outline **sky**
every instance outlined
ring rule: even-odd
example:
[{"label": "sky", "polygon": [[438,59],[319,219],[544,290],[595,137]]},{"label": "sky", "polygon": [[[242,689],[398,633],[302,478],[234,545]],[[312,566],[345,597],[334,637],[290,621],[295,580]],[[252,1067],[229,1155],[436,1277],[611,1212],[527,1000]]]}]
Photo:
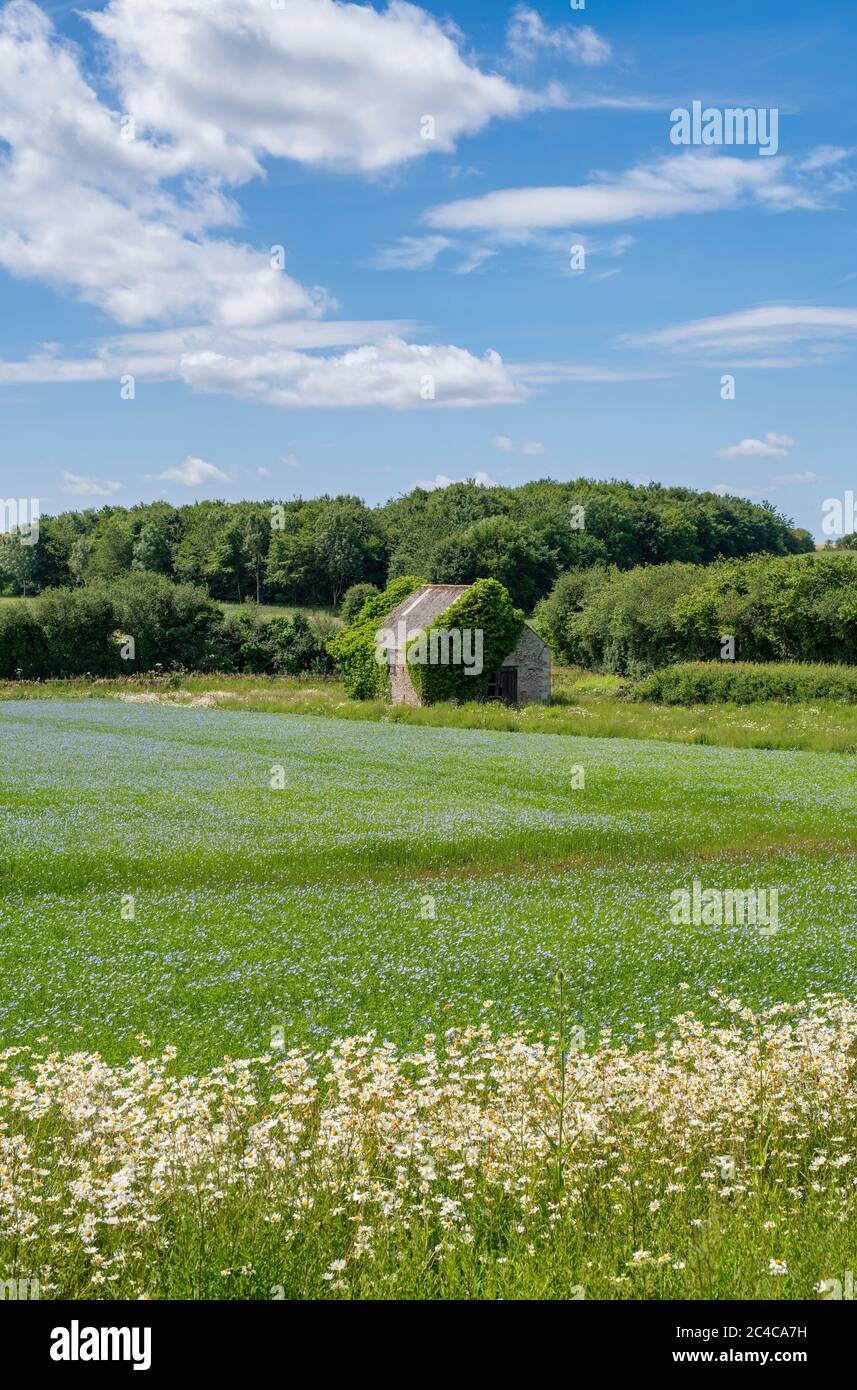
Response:
[{"label": "sky", "polygon": [[[471,477],[487,485],[585,476],[688,485],[769,501],[822,540],[823,501],[855,488],[857,293],[855,229],[857,8],[851,0],[723,0],[715,6],[656,0],[346,4],[333,0],[116,0],[94,5],[7,0],[0,20],[0,497],[38,497],[42,512],[117,503],[357,494],[372,505],[411,489]],[[752,111],[756,143],[734,143],[728,110]]]}]

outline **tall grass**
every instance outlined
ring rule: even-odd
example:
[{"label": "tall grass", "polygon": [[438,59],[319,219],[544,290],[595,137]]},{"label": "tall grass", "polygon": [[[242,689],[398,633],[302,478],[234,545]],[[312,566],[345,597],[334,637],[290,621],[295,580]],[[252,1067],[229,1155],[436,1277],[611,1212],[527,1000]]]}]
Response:
[{"label": "tall grass", "polygon": [[654,740],[751,749],[795,749],[852,754],[857,752],[857,707],[826,698],[789,705],[773,700],[750,704],[717,703],[688,706],[622,699],[623,684],[619,679],[562,667],[554,672],[552,704],[509,708],[493,703],[445,704],[426,707],[391,706],[381,701],[350,701],[338,680],[318,676],[192,675],[0,683],[0,699],[106,698],[158,700],[180,704],[203,703],[222,708],[423,726]]}]

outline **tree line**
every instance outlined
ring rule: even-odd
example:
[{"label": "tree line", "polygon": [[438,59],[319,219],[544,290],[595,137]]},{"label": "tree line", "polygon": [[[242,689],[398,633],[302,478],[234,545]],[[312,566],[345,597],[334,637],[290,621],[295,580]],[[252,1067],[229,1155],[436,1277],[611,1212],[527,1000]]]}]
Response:
[{"label": "tree line", "polygon": [[545,480],[514,487],[482,487],[470,481],[431,491],[419,488],[374,508],[352,495],[258,502],[205,501],[176,507],[162,501],[127,507],[110,505],[41,517],[37,544],[14,531],[0,538],[0,594],[29,596],[50,589],[108,583],[135,571],[159,574],[173,582],[201,586],[214,599],[337,608],[348,589],[358,583],[381,588],[403,574],[424,574],[430,582],[468,583],[494,577],[507,587],[515,604],[529,611],[550,592],[560,574],[582,569],[682,563],[700,565],[761,552],[784,555],[813,550],[813,540],[770,505],[683,488],[578,479],[567,483]]},{"label": "tree line", "polygon": [[31,602],[0,603],[0,679],[9,680],[83,676],[104,677],[130,676],[145,672],[207,671],[265,674],[332,674],[336,666],[326,647],[337,626],[334,619],[322,617],[309,620],[301,613],[266,616],[252,604],[228,613],[198,585],[174,582],[165,576],[141,570],[75,587],[46,589]]},{"label": "tree line", "polygon": [[552,648],[555,661],[633,677],[687,661],[757,663],[775,662],[857,664],[857,552],[848,548],[833,549],[787,557],[760,555],[742,559],[722,559],[707,567],[682,562],[627,570],[600,568],[561,575],[551,595],[537,606],[532,624]]}]

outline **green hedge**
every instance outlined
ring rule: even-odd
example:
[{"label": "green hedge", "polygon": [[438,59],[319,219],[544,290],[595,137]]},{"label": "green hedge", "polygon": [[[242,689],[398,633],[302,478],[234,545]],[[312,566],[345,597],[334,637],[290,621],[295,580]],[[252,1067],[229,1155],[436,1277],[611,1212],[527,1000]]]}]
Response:
[{"label": "green hedge", "polygon": [[22,601],[0,603],[0,677],[11,679],[40,679],[47,675],[49,670],[46,635],[34,612],[31,604]]},{"label": "green hedge", "polygon": [[[51,676],[116,675],[143,668],[137,663],[122,663],[120,646],[114,635],[120,624],[109,595],[102,585],[75,590],[47,589],[32,605],[32,612],[42,632],[45,654],[43,674]],[[14,675],[0,653],[0,670],[4,676]]]},{"label": "green hedge", "polygon": [[672,663],[692,660],[715,661],[720,657],[722,637],[734,637],[737,661],[857,664],[857,553],[833,550],[789,556],[761,556],[720,562],[708,567],[679,563],[626,570],[607,569],[562,575],[550,597],[537,607],[533,623],[561,661],[634,677]]},{"label": "green hedge", "polygon": [[[87,675],[103,677],[134,674],[159,669],[267,673],[331,672],[336,668],[326,649],[326,634],[315,632],[301,615],[261,620],[252,609],[228,618],[200,586],[173,583],[161,575],[139,570],[109,583],[101,581],[75,589],[47,589],[36,601],[0,605],[0,679],[37,679]],[[133,658],[123,660],[122,649],[124,637],[133,638]]]},{"label": "green hedge", "polygon": [[677,602],[703,582],[707,570],[700,566],[678,562],[670,565],[644,566],[626,571],[611,569],[571,573],[561,578],[553,594],[536,609],[534,627],[553,649],[558,660],[612,673],[635,674],[681,659],[683,642],[673,620]]},{"label": "green hedge", "polygon": [[772,701],[790,704],[828,700],[857,705],[857,667],[816,664],[744,663],[715,661],[683,663],[663,668],[637,681],[623,692],[629,699],[671,705],[689,705],[724,702],[742,705]]},{"label": "green hedge", "polygon": [[725,633],[734,637],[738,661],[775,661],[857,663],[857,552],[831,551],[788,557],[757,556],[746,560],[721,562],[704,571],[704,581],[677,603],[673,618],[686,658],[706,660],[717,658],[720,639]]},{"label": "green hedge", "polygon": [[209,659],[215,669],[225,672],[243,672],[274,675],[282,674],[297,675],[302,673],[331,674],[335,672],[335,664],[327,649],[328,638],[326,633],[317,629],[301,614],[262,618],[255,613],[252,605],[247,605],[247,611],[227,616],[211,641]]}]

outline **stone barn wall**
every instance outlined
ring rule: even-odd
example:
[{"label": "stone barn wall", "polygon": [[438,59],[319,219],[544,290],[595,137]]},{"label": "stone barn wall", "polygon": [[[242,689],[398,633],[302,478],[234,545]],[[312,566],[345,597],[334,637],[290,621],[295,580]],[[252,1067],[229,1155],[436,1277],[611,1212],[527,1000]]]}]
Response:
[{"label": "stone barn wall", "polygon": [[[551,651],[530,627],[525,625],[513,650],[500,664],[517,668],[517,696],[519,704],[531,702],[549,702],[551,697]],[[390,697],[393,704],[402,704],[418,707],[423,703],[413,684],[406,664],[398,663],[390,668]]]},{"label": "stone barn wall", "polygon": [[518,703],[537,702],[549,702],[551,697],[551,651],[530,627],[525,625],[514,650],[503,660],[502,665],[518,667],[517,689]]},{"label": "stone barn wall", "polygon": [[390,669],[390,685],[391,703],[396,704],[404,704],[419,707],[422,702],[413,685],[406,665],[397,664]]}]

